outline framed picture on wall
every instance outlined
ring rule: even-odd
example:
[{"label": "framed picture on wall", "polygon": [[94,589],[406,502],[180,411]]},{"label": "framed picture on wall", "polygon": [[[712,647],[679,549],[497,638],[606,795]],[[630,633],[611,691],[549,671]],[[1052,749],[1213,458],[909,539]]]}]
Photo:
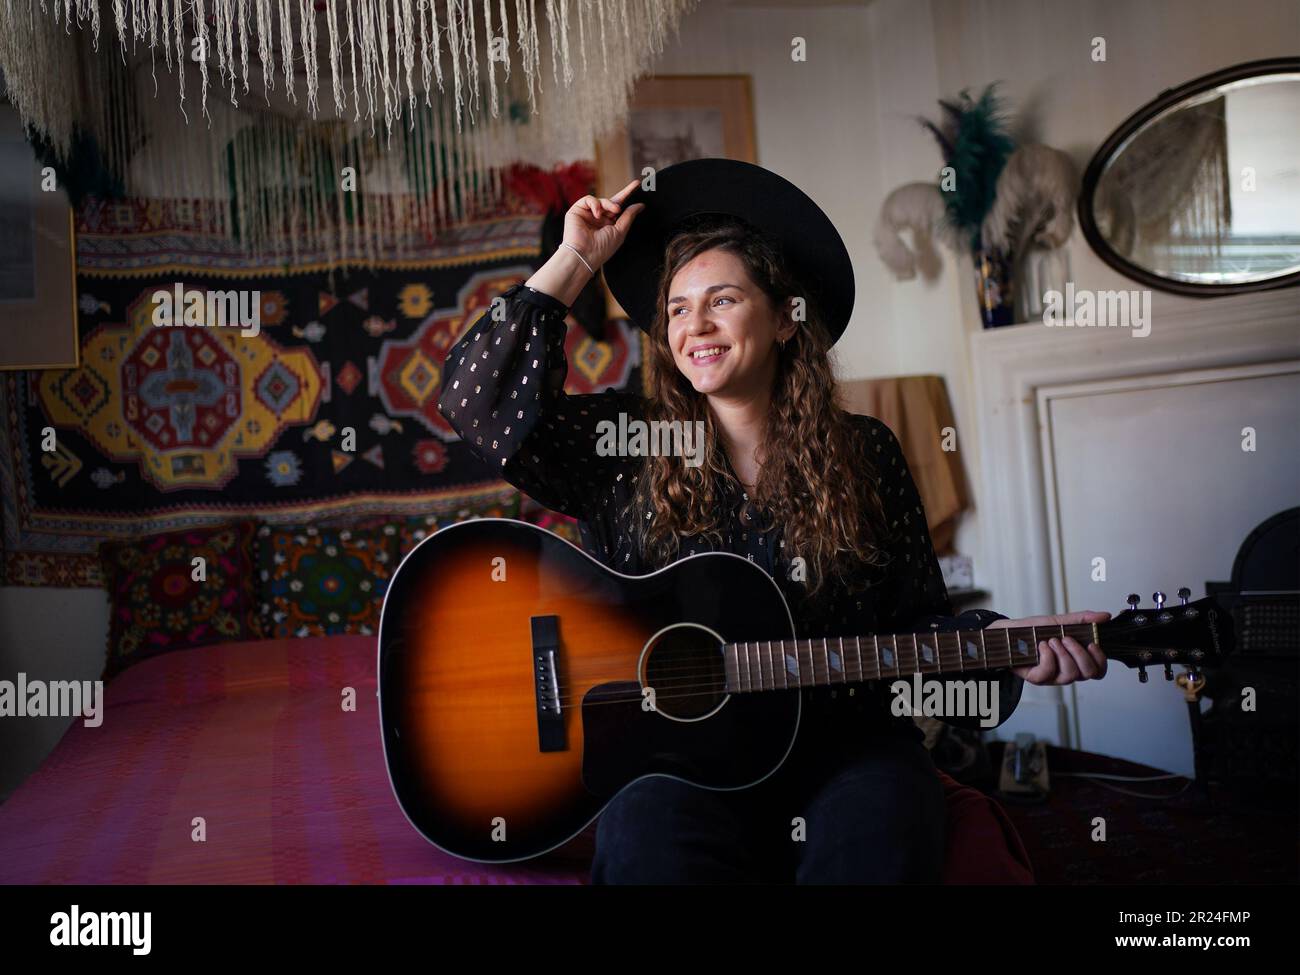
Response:
[{"label": "framed picture on wall", "polygon": [[[596,143],[598,195],[607,198],[635,178],[643,178],[647,167],[659,170],[675,163],[697,158],[724,157],[757,164],[753,104],[750,76],[742,75],[678,75],[645,77],[636,83],[626,123]],[[627,316],[606,288],[607,307],[611,318]]]},{"label": "framed picture on wall", "polygon": [[79,367],[76,299],[73,213],[63,189],[43,189],[41,167],[30,145],[26,142],[18,115],[10,105],[0,105],[0,370],[63,368]]}]

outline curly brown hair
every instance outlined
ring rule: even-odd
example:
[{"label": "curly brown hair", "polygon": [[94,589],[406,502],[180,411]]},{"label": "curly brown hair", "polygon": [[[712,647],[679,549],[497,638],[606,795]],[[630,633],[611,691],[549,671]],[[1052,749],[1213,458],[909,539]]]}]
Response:
[{"label": "curly brown hair", "polygon": [[851,418],[837,404],[828,337],[820,322],[814,297],[806,294],[788,271],[777,244],[740,219],[711,217],[675,235],[667,246],[652,329],[647,373],[651,390],[647,419],[703,422],[706,435],[705,462],[694,468],[669,455],[650,456],[631,503],[651,517],[639,517],[641,550],[664,563],[678,556],[680,537],[701,534],[722,544],[717,505],[725,484],[737,498],[742,490],[727,463],[707,400],[677,368],[668,340],[667,298],[673,276],[696,256],[715,248],[735,253],[776,311],[788,307],[791,296],[805,296],[805,321],[780,349],[766,432],[758,449],[762,467],[751,501],[760,522],[783,526],[784,556],[787,565],[797,556],[804,560],[808,596],[816,595],[832,575],[853,590],[864,585],[863,569],[884,564],[886,525],[876,471],[855,437]]}]

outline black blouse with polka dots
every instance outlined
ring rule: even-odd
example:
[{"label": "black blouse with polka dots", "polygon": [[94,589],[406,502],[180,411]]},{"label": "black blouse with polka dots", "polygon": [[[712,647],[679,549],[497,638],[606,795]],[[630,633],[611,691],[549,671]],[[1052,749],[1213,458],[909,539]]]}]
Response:
[{"label": "black blouse with polka dots", "polygon": [[[626,574],[644,574],[662,567],[643,557],[636,542],[635,519],[645,516],[630,505],[643,457],[603,456],[596,449],[599,422],[644,416],[643,398],[611,389],[592,395],[568,395],[563,389],[567,366],[564,348],[566,306],[552,296],[521,284],[511,287],[478,318],[448,355],[438,408],[475,453],[504,479],[546,506],[577,519],[583,548],[599,561]],[[973,610],[953,617],[919,495],[896,437],[880,419],[854,415],[854,423],[880,477],[878,488],[894,538],[888,563],[865,590],[834,589],[816,601],[809,599],[785,555],[780,528],[753,525],[738,486],[723,496],[723,550],[746,557],[767,571],[785,595],[801,638],[980,629],[1002,616],[987,610]],[[850,695],[845,690],[805,689],[800,738],[888,730],[918,737],[911,718],[891,716],[886,682],[869,682]],[[999,723],[1006,720],[1018,702],[1024,681],[1004,670],[999,679]],[[681,538],[681,557],[719,549],[714,540],[703,537]],[[978,717],[952,718],[946,723],[977,728]]]}]

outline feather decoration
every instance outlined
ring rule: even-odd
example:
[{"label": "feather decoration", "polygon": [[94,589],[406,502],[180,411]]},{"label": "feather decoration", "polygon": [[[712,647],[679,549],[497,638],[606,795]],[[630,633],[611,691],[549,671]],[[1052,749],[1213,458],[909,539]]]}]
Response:
[{"label": "feather decoration", "polygon": [[[886,197],[876,224],[873,241],[881,259],[899,281],[910,280],[917,275],[918,258],[933,236],[947,236],[945,221],[945,202],[939,189],[934,183],[914,182],[899,186]],[[912,231],[915,251],[909,249],[900,234],[903,229]]]},{"label": "feather decoration", "polygon": [[1002,101],[997,94],[996,83],[988,85],[978,99],[972,99],[968,89],[962,89],[955,101],[939,101],[944,116],[938,125],[922,117],[921,124],[938,142],[946,166],[954,170],[955,184],[952,190],[941,189],[945,197],[948,222],[954,231],[970,241],[972,247],[979,247],[982,225],[995,199],[998,179],[1014,144],[1007,132]]},{"label": "feather decoration", "polygon": [[1042,144],[1027,144],[1016,149],[1008,159],[998,179],[996,198],[982,226],[982,241],[985,249],[995,249],[1020,259],[1030,246],[1051,249],[1063,246],[1072,231],[1077,182],[1077,173],[1071,158],[1061,151]]}]

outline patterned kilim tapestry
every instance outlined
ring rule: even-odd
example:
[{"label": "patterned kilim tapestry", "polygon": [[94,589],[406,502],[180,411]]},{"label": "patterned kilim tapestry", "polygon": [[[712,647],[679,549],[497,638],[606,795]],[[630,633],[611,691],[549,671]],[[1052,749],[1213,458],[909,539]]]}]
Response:
[{"label": "patterned kilim tapestry", "polygon": [[[297,266],[250,266],[224,243],[189,230],[190,205],[89,202],[78,211],[79,369],[0,373],[0,484],[3,506],[3,585],[90,587],[103,585],[96,553],[98,542],[248,518],[275,525],[357,516],[426,514],[512,495],[512,490],[472,457],[436,410],[443,360],[459,334],[503,289],[527,278],[538,264],[542,213],[504,212],[457,226],[413,259],[378,258],[364,268],[334,269],[299,255]],[[629,322],[610,322],[600,343],[575,326],[569,329],[570,392],[640,387],[643,338]],[[237,327],[157,327],[153,320],[155,291],[182,289],[259,291],[260,331],[254,336]]]}]

